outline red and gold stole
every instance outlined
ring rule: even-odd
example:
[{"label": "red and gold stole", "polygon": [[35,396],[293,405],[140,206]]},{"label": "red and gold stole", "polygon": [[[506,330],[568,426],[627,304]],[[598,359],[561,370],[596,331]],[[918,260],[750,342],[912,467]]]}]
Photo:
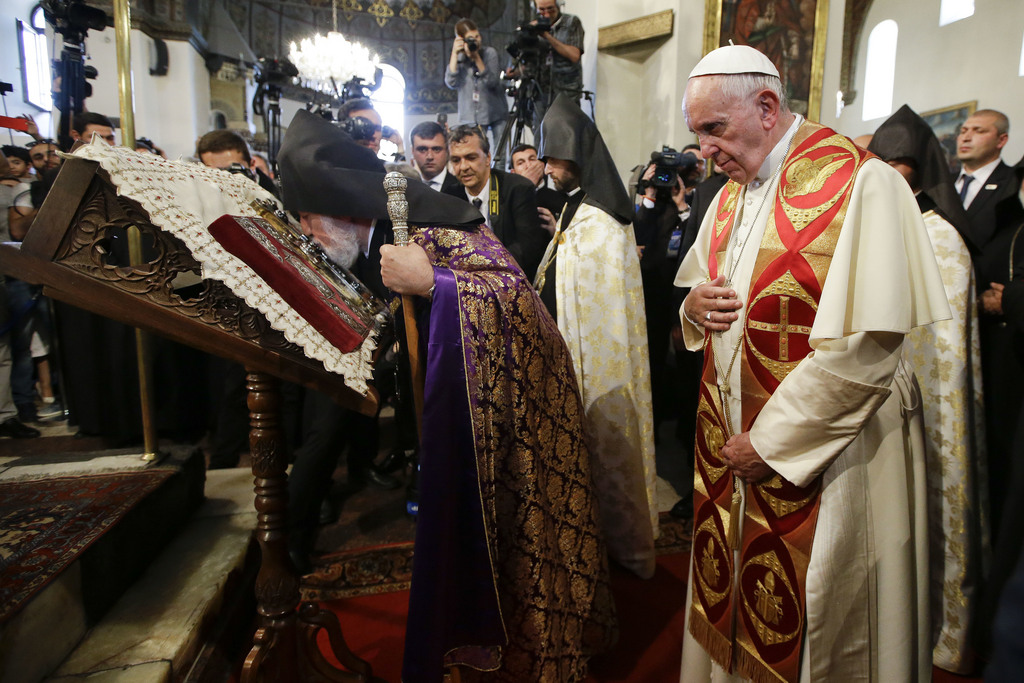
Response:
[{"label": "red and gold stole", "polygon": [[[738,574],[727,539],[734,481],[719,454],[729,432],[717,383],[713,344],[706,343],[697,419],[692,589],[694,595],[688,620],[691,634],[723,668],[759,682],[797,680],[805,623],[805,584],[819,503],[820,477],[807,487],[798,487],[777,476],[747,489]],[[742,431],[749,431],[761,409],[784,378],[810,352],[809,339],[821,293],[846,212],[856,173],[869,155],[830,129],[806,121],[797,131],[783,169],[752,274],[741,351]],[[741,187],[730,181],[723,190],[715,214],[709,258],[710,277],[715,279],[724,263]]]}]

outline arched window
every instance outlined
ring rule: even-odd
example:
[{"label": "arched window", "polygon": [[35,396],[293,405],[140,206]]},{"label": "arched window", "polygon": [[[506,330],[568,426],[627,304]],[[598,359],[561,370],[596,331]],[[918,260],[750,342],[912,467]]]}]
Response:
[{"label": "arched window", "polygon": [[896,22],[892,20],[886,20],[881,22],[872,29],[868,38],[864,88],[863,121],[890,115],[892,111],[895,65],[898,30]]},{"label": "arched window", "polygon": [[[381,64],[382,76],[381,86],[370,95],[375,108],[380,115],[384,125],[395,129],[404,139],[404,117],[405,79],[395,66],[387,64]],[[397,150],[396,145],[386,140],[382,140],[379,156],[383,158],[391,159]]]},{"label": "arched window", "polygon": [[24,96],[25,101],[45,111],[50,111],[52,106],[50,62],[45,32],[45,21],[42,8],[37,6],[31,15],[30,24],[17,20]]},{"label": "arched window", "polygon": [[974,0],[941,0],[940,7],[940,11],[939,26],[943,26],[974,15]]}]

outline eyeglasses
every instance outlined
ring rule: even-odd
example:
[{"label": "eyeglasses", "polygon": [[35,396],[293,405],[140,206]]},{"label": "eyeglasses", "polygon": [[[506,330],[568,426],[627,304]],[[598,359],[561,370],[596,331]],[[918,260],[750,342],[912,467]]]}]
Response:
[{"label": "eyeglasses", "polygon": [[57,141],[49,138],[42,138],[44,139],[34,140],[24,144],[26,148],[31,148],[40,145],[45,144],[49,145],[58,146]]}]

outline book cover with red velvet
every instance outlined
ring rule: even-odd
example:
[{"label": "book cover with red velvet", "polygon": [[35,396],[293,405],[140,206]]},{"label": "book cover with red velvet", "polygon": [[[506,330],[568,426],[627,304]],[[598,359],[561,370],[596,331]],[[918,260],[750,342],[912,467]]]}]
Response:
[{"label": "book cover with red velvet", "polygon": [[282,239],[281,235],[263,218],[224,215],[209,225],[209,233],[229,252],[247,264],[294,309],[332,344],[342,351],[348,353],[358,348],[366,337],[374,331],[373,314],[367,312],[367,293],[359,291],[349,283],[334,280],[315,266],[309,256]]}]

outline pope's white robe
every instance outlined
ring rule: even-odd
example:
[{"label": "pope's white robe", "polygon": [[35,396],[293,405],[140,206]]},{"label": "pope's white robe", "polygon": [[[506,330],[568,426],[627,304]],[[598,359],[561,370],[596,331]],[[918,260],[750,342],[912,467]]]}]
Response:
[{"label": "pope's white robe", "polygon": [[585,425],[594,458],[594,476],[602,518],[602,524],[611,557],[645,579],[653,575],[655,568],[654,540],[657,533],[655,454],[646,325],[639,261],[632,228],[615,220],[610,214],[583,201],[567,227],[559,225],[552,246],[557,243],[555,288],[558,324],[572,357],[585,409]]},{"label": "pope's white robe", "polygon": [[[806,628],[801,660],[801,681],[922,681],[931,679],[927,584],[927,531],[923,434],[919,392],[911,370],[901,359],[903,337],[913,328],[949,316],[942,284],[915,198],[902,177],[882,161],[870,159],[859,170],[810,334],[811,352],[780,384],[750,428],[751,443],[767,464],[793,484],[805,486],[822,474],[820,505],[806,579]],[[724,273],[738,260],[732,283],[741,302],[746,304],[757,254],[771,206],[754,219],[763,197],[771,204],[775,184],[754,180],[742,195]],[[676,278],[676,286],[693,287],[708,279],[708,256],[717,198]],[[686,630],[680,675],[682,681],[736,680],[716,665]],[[768,180],[787,154],[788,136],[770,153],[757,177]],[[715,344],[724,367],[742,329],[736,322]],[[681,316],[686,344],[692,351],[702,347],[704,331]],[[740,433],[741,400],[729,396],[733,433]],[[740,387],[740,363],[734,365],[729,385]],[[802,120],[798,117],[786,136],[793,135]]]},{"label": "pope's white robe", "polygon": [[904,357],[911,363],[921,387],[926,434],[932,633],[934,665],[953,672],[967,674],[973,666],[968,629],[982,575],[982,567],[987,565],[990,550],[987,525],[982,513],[987,507],[981,367],[974,273],[969,251],[955,228],[933,210],[923,216],[942,277],[953,318],[912,330],[904,345]]}]

